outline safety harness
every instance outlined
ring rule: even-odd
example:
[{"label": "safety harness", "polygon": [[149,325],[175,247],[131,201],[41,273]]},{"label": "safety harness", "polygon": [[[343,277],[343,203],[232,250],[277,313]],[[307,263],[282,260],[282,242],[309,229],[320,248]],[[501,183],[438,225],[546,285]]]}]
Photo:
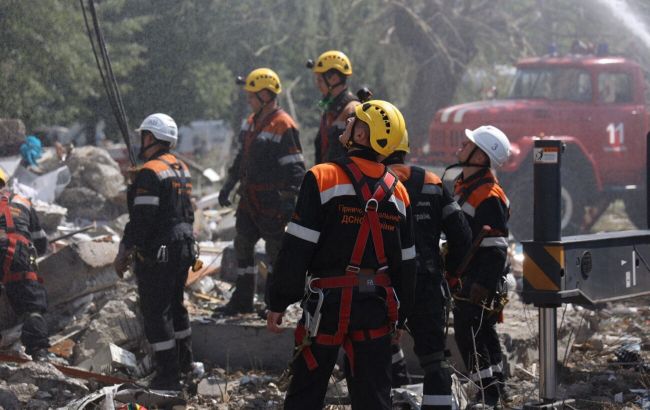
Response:
[{"label": "safety harness", "polygon": [[[338,327],[335,334],[318,333],[317,326],[309,328],[299,322],[295,332],[296,350],[294,358],[302,354],[309,369],[313,370],[319,366],[310,348],[312,343],[333,346],[342,345],[347,355],[352,373],[354,375],[354,351],[352,342],[376,339],[392,333],[397,325],[399,302],[389,277],[386,271],[388,267],[385,253],[380,221],[377,211],[379,203],[390,198],[398,181],[397,177],[387,169],[372,193],[364,175],[355,163],[346,157],[336,164],[341,166],[349,177],[365,212],[355,243],[349,263],[345,270],[345,275],[321,278],[315,277],[308,282],[309,291],[328,289],[341,289]],[[377,285],[385,290],[389,323],[379,328],[349,331],[353,292],[355,287],[362,289],[374,289]],[[374,275],[362,273],[361,265],[366,245],[371,235],[379,267]]]},{"label": "safety harness", "polygon": [[4,215],[5,221],[5,228],[7,243],[4,260],[2,263],[2,271],[3,275],[2,280],[2,284],[24,280],[30,280],[37,281],[42,283],[42,280],[35,271],[17,272],[11,272],[11,267],[13,263],[16,251],[17,244],[21,243],[28,247],[32,247],[29,239],[17,231],[14,223],[10,204],[15,195],[10,195],[0,194],[0,195],[0,215]]}]

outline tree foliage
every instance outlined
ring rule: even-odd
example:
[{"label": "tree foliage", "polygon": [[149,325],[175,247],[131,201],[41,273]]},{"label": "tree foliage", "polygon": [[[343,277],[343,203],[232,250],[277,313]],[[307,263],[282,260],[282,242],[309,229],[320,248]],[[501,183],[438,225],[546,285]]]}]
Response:
[{"label": "tree foliage", "polygon": [[[341,49],[352,59],[354,72],[350,87],[370,86],[377,97],[391,100],[404,110],[413,140],[422,141],[434,112],[459,98],[480,98],[474,89],[461,92],[465,72],[473,67],[489,72],[497,65],[511,65],[520,57],[545,54],[551,42],[566,52],[574,40],[607,41],[614,52],[627,54],[647,65],[650,61],[649,46],[638,41],[605,3],[612,0],[207,0],[96,0],[110,53],[130,119],[135,123],[151,112],[167,112],[182,123],[201,118],[225,118],[236,126],[248,109],[233,79],[257,67],[270,67],[279,73],[286,91],[281,96],[281,104],[295,113],[302,128],[313,129],[318,123],[317,93],[311,72],[305,68],[305,61],[328,49]],[[21,117],[30,127],[103,118],[113,121],[95,65],[77,1],[68,0],[26,1],[0,0],[0,117]],[[628,0],[629,7],[640,21],[650,22],[650,5],[642,0]]]}]

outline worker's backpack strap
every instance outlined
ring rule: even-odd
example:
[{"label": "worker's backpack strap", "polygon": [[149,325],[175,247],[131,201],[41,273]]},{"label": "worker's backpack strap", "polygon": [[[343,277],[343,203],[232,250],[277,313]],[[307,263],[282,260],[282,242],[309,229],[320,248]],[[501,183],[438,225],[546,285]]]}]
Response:
[{"label": "worker's backpack strap", "polygon": [[[315,343],[323,345],[342,345],[348,357],[352,374],[354,374],[354,351],[352,342],[375,339],[387,335],[393,331],[398,319],[398,312],[399,304],[394,290],[391,285],[390,278],[386,272],[387,264],[380,220],[377,212],[380,203],[391,196],[398,181],[397,177],[386,170],[376,185],[374,191],[371,191],[367,179],[355,163],[347,157],[336,163],[342,167],[351,180],[365,214],[358,232],[351,258],[343,276],[316,278],[310,283],[310,287],[323,289],[340,288],[341,292],[338,327],[335,334],[323,334],[309,335]],[[353,292],[355,288],[374,288],[376,285],[385,289],[389,323],[377,329],[367,329],[349,332],[348,328],[350,321]],[[373,276],[360,276],[361,266],[368,239],[371,235],[378,263],[380,267]],[[312,370],[318,366],[309,346],[305,341],[305,328],[300,324],[296,330],[296,342],[300,343],[302,353],[308,367]]]}]

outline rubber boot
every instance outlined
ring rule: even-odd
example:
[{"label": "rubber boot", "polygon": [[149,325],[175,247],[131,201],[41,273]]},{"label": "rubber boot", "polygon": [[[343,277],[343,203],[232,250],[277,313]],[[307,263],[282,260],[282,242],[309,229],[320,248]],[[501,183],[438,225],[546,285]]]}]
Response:
[{"label": "rubber boot", "polygon": [[249,313],[253,312],[254,297],[255,293],[257,275],[247,273],[238,276],[235,286],[236,287],[229,302],[225,305],[217,308],[214,310],[213,317],[231,316],[243,313]]},{"label": "rubber boot", "polygon": [[497,385],[498,390],[501,400],[506,401],[509,399],[505,376],[503,372],[494,372],[493,375],[495,379],[498,384]]},{"label": "rubber boot", "polygon": [[502,409],[499,390],[498,387],[498,383],[495,377],[490,377],[481,379],[480,386],[483,386],[483,393],[479,389],[475,398],[475,402],[478,404],[473,407],[479,409]]},{"label": "rubber boot", "polygon": [[411,384],[411,378],[408,372],[404,354],[399,344],[392,344],[391,347],[392,354],[392,358],[391,373],[392,371],[391,385],[393,388],[397,388],[401,386]]},{"label": "rubber boot", "polygon": [[179,368],[181,374],[187,374],[193,372],[193,355],[191,335],[187,337],[182,339],[176,339],[176,347],[178,352]]},{"label": "rubber boot", "polygon": [[153,390],[178,391],[181,390],[179,365],[178,356],[178,351],[176,347],[172,347],[174,348],[156,352],[154,354],[156,374],[149,384],[149,388]]}]

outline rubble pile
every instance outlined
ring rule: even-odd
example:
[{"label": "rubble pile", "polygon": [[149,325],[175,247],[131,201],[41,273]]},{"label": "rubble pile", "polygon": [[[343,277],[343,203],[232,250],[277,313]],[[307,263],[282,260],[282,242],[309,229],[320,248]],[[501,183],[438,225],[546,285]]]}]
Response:
[{"label": "rubble pile", "polygon": [[106,150],[90,146],[86,146],[74,149],[66,160],[72,176],[71,182],[58,198],[57,202],[68,209],[69,217],[90,220],[111,220],[126,212],[126,202],[125,195],[126,185],[118,164],[114,161]]}]

